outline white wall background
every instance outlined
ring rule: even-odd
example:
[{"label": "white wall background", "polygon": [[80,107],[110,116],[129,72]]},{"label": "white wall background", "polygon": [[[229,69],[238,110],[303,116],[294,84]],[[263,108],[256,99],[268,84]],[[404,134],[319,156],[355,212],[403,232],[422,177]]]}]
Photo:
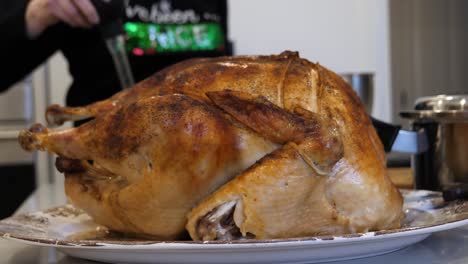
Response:
[{"label": "white wall background", "polygon": [[230,33],[237,54],[267,54],[278,53],[286,49],[299,51],[301,56],[310,60],[321,64],[338,73],[370,72],[375,74],[375,86],[373,115],[387,121],[391,120],[389,56],[389,14],[388,0],[231,0],[229,4],[230,10]]}]

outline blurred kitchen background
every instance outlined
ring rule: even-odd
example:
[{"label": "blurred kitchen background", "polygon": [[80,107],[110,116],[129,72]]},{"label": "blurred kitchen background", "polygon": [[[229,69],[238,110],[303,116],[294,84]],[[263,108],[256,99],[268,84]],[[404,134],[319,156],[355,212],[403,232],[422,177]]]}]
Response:
[{"label": "blurred kitchen background", "polygon": [[[235,54],[275,54],[285,50],[299,51],[301,56],[324,66],[340,74],[371,74],[373,78],[373,105],[371,112],[373,116],[382,120],[405,125],[398,115],[399,111],[412,108],[416,98],[431,95],[468,93],[468,1],[462,0],[230,0],[229,5],[229,38],[233,41]],[[67,64],[61,54],[57,53],[31,75],[0,96],[0,181],[2,201],[10,201],[8,205],[2,205],[0,218],[9,215],[38,183],[63,182],[63,177],[53,167],[54,159],[43,153],[30,154],[21,150],[16,139],[19,130],[28,127],[31,122],[45,122],[44,115],[46,106],[53,103],[64,104],[65,94],[70,83]]]}]

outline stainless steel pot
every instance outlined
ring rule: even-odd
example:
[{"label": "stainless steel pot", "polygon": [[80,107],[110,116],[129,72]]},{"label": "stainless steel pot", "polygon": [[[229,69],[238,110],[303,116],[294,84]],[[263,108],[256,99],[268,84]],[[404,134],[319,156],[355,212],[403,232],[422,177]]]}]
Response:
[{"label": "stainless steel pot", "polygon": [[401,112],[400,115],[404,118],[410,119],[412,130],[424,133],[427,139],[427,150],[423,152],[412,155],[412,167],[414,171],[415,183],[415,189],[444,190],[459,185],[468,183],[468,95],[438,95],[438,96],[418,98],[415,103],[415,110]]},{"label": "stainless steel pot", "polygon": [[353,89],[358,95],[365,107],[367,113],[372,113],[373,102],[374,96],[374,74],[370,73],[344,73],[340,74],[343,79],[350,84]]}]

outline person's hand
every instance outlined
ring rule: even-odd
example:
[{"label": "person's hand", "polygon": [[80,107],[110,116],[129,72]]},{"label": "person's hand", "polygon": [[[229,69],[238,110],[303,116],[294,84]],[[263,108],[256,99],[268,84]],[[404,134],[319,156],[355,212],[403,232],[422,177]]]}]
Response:
[{"label": "person's hand", "polygon": [[90,0],[30,0],[30,1],[27,7],[25,17],[27,34],[31,38],[35,38],[41,34],[46,29],[50,26],[62,21],[73,27],[89,28],[99,23],[99,17],[95,9]]}]

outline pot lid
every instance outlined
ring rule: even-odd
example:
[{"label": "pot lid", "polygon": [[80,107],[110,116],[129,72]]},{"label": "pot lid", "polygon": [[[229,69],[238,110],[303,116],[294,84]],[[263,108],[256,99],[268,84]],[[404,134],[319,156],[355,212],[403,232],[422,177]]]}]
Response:
[{"label": "pot lid", "polygon": [[413,111],[404,111],[400,113],[400,116],[404,118],[442,122],[468,122],[468,95],[438,95],[436,96],[423,97],[416,99]]},{"label": "pot lid", "polygon": [[436,96],[424,97],[418,98],[415,102],[415,110],[424,110],[445,111],[449,110],[464,111],[468,111],[468,95],[438,95]]}]

